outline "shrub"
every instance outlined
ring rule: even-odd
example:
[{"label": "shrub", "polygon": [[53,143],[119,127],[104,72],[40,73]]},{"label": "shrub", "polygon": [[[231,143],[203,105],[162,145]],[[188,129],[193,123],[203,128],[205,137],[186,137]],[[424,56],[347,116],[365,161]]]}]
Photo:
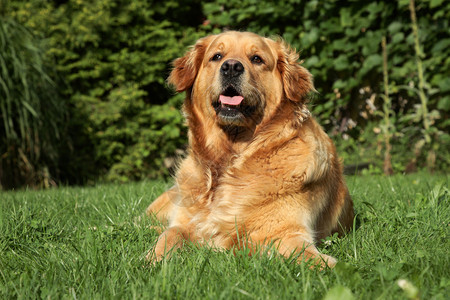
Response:
[{"label": "shrub", "polygon": [[[31,1],[18,0],[10,3],[9,17],[26,26],[39,41],[46,41],[45,59],[64,80],[64,84],[57,84],[57,92],[65,97],[69,111],[64,126],[56,126],[65,138],[56,152],[59,158],[52,174],[69,183],[80,183],[98,180],[124,181],[167,176],[177,151],[185,146],[186,136],[179,110],[183,96],[174,94],[165,84],[172,60],[184,53],[187,47],[200,37],[226,29],[249,30],[265,35],[280,35],[300,51],[305,65],[314,76],[318,93],[310,104],[313,112],[323,126],[338,142],[338,146],[349,164],[358,161],[380,161],[381,167],[383,147],[380,127],[383,116],[381,112],[384,90],[383,83],[381,39],[386,36],[388,85],[391,108],[383,118],[389,118],[394,171],[404,171],[412,161],[419,167],[424,165],[427,151],[434,151],[438,169],[445,170],[449,165],[448,113],[450,109],[450,39],[448,35],[450,15],[450,3],[439,0],[416,2],[420,54],[416,52],[408,0],[394,2],[370,0],[363,2],[281,0],[281,2],[248,0],[188,1],[103,0]],[[424,106],[419,99],[419,89],[427,98],[427,114],[423,114]],[[418,58],[424,67],[423,78],[419,80]],[[56,89],[43,85],[38,87],[48,92]],[[424,144],[423,139],[428,136],[432,141]],[[50,72],[49,78],[56,80],[57,76]],[[358,152],[356,157],[344,154]],[[431,125],[425,130],[424,123]]]},{"label": "shrub", "polygon": [[71,110],[70,126],[75,132],[70,132],[72,145],[64,154],[69,165],[63,166],[65,177],[71,182],[91,180],[99,176],[105,180],[122,181],[142,179],[148,177],[168,176],[168,169],[164,162],[165,157],[174,156],[177,149],[183,147],[186,137],[182,130],[181,97],[175,97],[165,84],[165,80],[170,70],[170,61],[184,51],[185,47],[203,34],[197,34],[195,29],[201,10],[199,5],[188,1],[125,1],[91,0],[70,1],[58,6],[38,0],[17,5],[14,16],[49,39],[50,47],[48,53],[55,59],[58,72],[65,78],[67,85],[63,92],[69,99]]},{"label": "shrub", "polygon": [[[450,91],[449,86],[450,70],[450,39],[448,35],[450,15],[450,3],[441,0],[433,1],[417,1],[416,7],[423,63],[425,87],[428,99],[429,120],[432,125],[428,133],[424,133],[422,107],[418,94],[419,78],[414,48],[414,38],[408,0],[396,1],[369,1],[361,2],[284,0],[275,5],[270,1],[240,0],[221,0],[203,4],[211,28],[245,29],[266,35],[280,35],[296,48],[301,50],[301,57],[305,60],[304,64],[314,76],[315,85],[319,93],[312,103],[313,114],[333,137],[342,136],[357,141],[360,136],[366,135],[367,125],[380,122],[383,116],[380,112],[383,102],[383,82],[381,41],[383,36],[387,37],[389,84],[393,112],[391,116],[394,129],[394,152],[402,153],[396,159],[404,160],[405,154],[410,160],[425,161],[426,152],[432,149],[438,153],[439,168],[444,171],[449,165],[450,138],[448,134],[450,103]],[[420,145],[425,134],[430,134],[434,140],[416,154],[411,149]],[[380,138],[372,133],[372,147],[377,147]],[[363,158],[373,161],[374,157]],[[379,161],[382,155],[375,157]]]}]

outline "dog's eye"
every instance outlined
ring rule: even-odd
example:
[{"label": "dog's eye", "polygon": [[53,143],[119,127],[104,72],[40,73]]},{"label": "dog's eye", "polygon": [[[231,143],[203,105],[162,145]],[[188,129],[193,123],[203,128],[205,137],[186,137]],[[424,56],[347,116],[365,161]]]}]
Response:
[{"label": "dog's eye", "polygon": [[253,56],[252,56],[250,60],[251,60],[252,63],[258,64],[262,64],[263,62],[262,58],[260,56],[256,55],[255,55]]},{"label": "dog's eye", "polygon": [[211,61],[218,61],[222,59],[222,55],[220,53],[216,53],[211,59]]}]

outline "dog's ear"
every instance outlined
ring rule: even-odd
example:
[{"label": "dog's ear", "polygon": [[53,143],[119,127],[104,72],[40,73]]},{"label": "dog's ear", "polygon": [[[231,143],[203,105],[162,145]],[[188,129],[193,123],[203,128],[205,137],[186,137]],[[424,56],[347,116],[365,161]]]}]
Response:
[{"label": "dog's ear", "polygon": [[177,92],[182,92],[187,90],[193,86],[196,77],[203,59],[204,55],[212,37],[211,35],[206,37],[198,40],[196,44],[191,47],[183,57],[174,60],[173,65],[173,69],[168,79],[168,83],[174,86]]},{"label": "dog's ear", "polygon": [[281,40],[277,42],[279,46],[277,66],[282,78],[285,95],[287,99],[296,102],[304,102],[306,95],[310,92],[315,91],[312,76],[307,69],[301,66],[301,62],[298,61],[299,57],[298,53],[283,41]]}]

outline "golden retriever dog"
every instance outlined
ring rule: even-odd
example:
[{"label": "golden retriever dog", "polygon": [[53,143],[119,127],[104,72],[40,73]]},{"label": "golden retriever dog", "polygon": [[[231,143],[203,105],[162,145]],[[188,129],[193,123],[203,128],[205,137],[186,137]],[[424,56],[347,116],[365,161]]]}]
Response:
[{"label": "golden retriever dog", "polygon": [[184,56],[175,60],[173,69],[168,80],[179,92],[186,92],[184,107],[188,128],[189,145],[187,157],[181,162],[175,178],[175,185],[152,203],[145,212],[169,224],[147,256],[152,262],[159,261],[173,250],[181,247],[186,240],[210,245],[220,249],[248,247],[252,249],[276,248],[280,254],[287,257],[297,254],[298,260],[311,260],[316,265],[333,267],[336,263],[335,258],[319,253],[314,243],[335,232],[342,233],[351,228],[353,221],[353,204],[344,180],[339,159],[332,141],[310,114],[306,105],[306,95],[314,90],[311,74],[300,63],[298,54],[285,43],[262,37],[253,33],[230,31],[200,39]]}]

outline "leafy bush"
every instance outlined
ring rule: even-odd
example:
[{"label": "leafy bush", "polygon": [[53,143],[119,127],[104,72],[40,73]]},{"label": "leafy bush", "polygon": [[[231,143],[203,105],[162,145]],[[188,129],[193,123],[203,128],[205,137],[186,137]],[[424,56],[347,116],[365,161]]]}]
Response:
[{"label": "leafy bush", "polygon": [[[348,2],[345,6],[342,1],[306,1],[284,0],[275,6],[270,2],[231,0],[221,0],[213,3],[206,3],[203,7],[212,27],[235,29],[245,28],[265,35],[280,35],[301,52],[304,64],[314,76],[316,87],[319,93],[312,105],[314,114],[333,136],[345,135],[343,140],[350,138],[358,142],[358,137],[366,135],[367,124],[380,121],[382,116],[380,112],[383,101],[382,59],[381,42],[383,36],[387,36],[388,67],[390,80],[389,85],[393,111],[391,117],[395,128],[394,145],[402,152],[398,158],[403,160],[406,152],[410,159],[420,160],[424,153],[416,154],[411,149],[423,137],[422,114],[423,108],[420,104],[418,92],[419,81],[414,49],[414,42],[409,7],[409,0],[391,2],[383,1]],[[418,23],[422,47],[421,59],[425,68],[424,79],[426,83],[425,89],[429,98],[428,117],[433,125],[429,134],[433,135],[435,143],[431,143],[425,151],[433,149],[438,153],[439,168],[444,169],[449,166],[448,149],[450,145],[448,130],[448,114],[450,110],[450,46],[450,39],[448,35],[450,15],[450,2],[438,1],[420,1],[417,5]],[[377,146],[379,139],[372,134],[373,142],[371,147]]]},{"label": "leafy bush", "polygon": [[[383,146],[381,133],[387,130],[392,133],[392,151],[395,171],[406,171],[411,161],[419,167],[425,165],[428,150],[433,152],[438,169],[445,170],[449,165],[448,115],[450,108],[450,40],[449,36],[450,4],[441,0],[424,0],[416,3],[420,50],[417,56],[408,0],[394,2],[369,0],[364,2],[282,0],[278,2],[249,0],[188,1],[104,0],[31,1],[17,0],[9,3],[8,17],[26,26],[34,35],[36,44],[46,42],[45,59],[64,80],[64,84],[57,84],[57,92],[66,98],[69,110],[64,126],[57,126],[65,138],[58,149],[59,159],[51,175],[70,183],[80,183],[98,180],[124,181],[166,176],[176,154],[184,147],[187,135],[179,109],[182,103],[182,95],[175,95],[165,84],[172,60],[184,53],[187,47],[200,37],[226,29],[249,30],[265,35],[280,35],[300,51],[304,64],[313,73],[318,93],[310,104],[314,114],[325,128],[338,142],[338,147],[348,163],[360,161],[382,161]],[[390,109],[387,116],[392,128],[382,128],[383,80],[381,39],[387,39]],[[427,99],[426,107],[419,101],[421,90]],[[418,67],[419,60],[424,68],[422,80]],[[39,86],[48,92],[55,88]],[[359,153],[356,157],[345,153]],[[424,129],[425,120],[430,126]]]},{"label": "leafy bush", "polygon": [[[165,157],[174,156],[177,149],[183,146],[186,139],[185,133],[182,129],[182,117],[179,109],[182,101],[180,96],[174,97],[164,84],[170,69],[169,62],[184,51],[185,47],[204,34],[197,34],[193,28],[201,10],[190,2],[170,1],[134,1],[82,0],[68,2],[62,5],[51,5],[44,1],[35,1],[17,5],[14,16],[49,39],[50,48],[48,52],[56,61],[56,69],[66,79],[67,87],[62,91],[69,99],[72,108],[70,126],[76,132],[70,133],[72,146],[64,153],[69,164],[63,167],[66,171],[65,178],[72,182],[91,180],[99,176],[107,180],[122,181],[141,179],[147,177],[159,177],[168,175],[168,169],[164,162]],[[189,15],[184,17],[187,8]]]}]

